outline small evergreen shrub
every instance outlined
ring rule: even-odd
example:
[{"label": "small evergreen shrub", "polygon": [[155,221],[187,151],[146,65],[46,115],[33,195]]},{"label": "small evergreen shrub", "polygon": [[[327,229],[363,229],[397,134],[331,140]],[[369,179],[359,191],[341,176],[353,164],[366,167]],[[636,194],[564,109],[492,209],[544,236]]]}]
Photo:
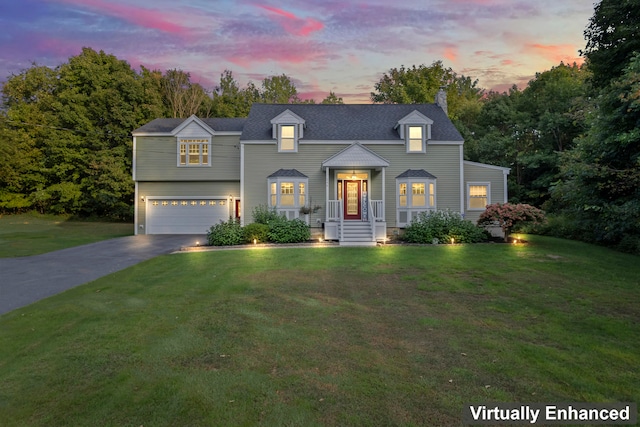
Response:
[{"label": "small evergreen shrub", "polygon": [[268,241],[269,226],[265,224],[257,223],[252,223],[244,226],[244,238],[245,242],[253,244],[254,240],[259,243],[264,243]]},{"label": "small evergreen shrub", "polygon": [[455,243],[475,243],[485,241],[489,238],[487,231],[475,225],[470,221],[464,219],[461,214],[447,210],[445,211],[436,211],[422,212],[407,226],[403,235],[403,240],[412,243],[450,243],[453,237]]},{"label": "small evergreen shrub", "polygon": [[257,205],[253,210],[252,214],[254,223],[263,224],[268,224],[272,221],[276,221],[281,219],[283,216],[278,214],[275,208],[270,208],[265,205]]},{"label": "small evergreen shrub", "polygon": [[212,226],[207,233],[207,238],[209,245],[216,246],[225,246],[236,245],[244,243],[244,232],[238,220],[231,218],[226,222],[222,221],[218,224]]},{"label": "small evergreen shrub", "polygon": [[277,220],[270,221],[268,235],[269,241],[276,243],[295,243],[304,242],[310,239],[311,235],[309,227],[303,219],[298,219],[288,220],[282,216],[279,216]]}]

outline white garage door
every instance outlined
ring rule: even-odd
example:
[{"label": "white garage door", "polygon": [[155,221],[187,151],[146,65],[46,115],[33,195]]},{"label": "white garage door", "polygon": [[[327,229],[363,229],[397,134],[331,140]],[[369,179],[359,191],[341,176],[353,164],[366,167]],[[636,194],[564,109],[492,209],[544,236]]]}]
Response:
[{"label": "white garage door", "polygon": [[228,201],[223,199],[193,198],[165,198],[159,199],[147,198],[146,216],[147,234],[205,234],[211,226],[221,221],[228,221],[229,211]]}]

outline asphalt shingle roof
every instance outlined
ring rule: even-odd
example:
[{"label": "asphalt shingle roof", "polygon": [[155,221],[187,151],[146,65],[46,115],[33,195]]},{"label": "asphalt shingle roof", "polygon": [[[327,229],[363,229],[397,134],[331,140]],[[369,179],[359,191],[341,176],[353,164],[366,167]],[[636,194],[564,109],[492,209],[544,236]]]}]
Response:
[{"label": "asphalt shingle roof", "polygon": [[268,178],[283,177],[293,177],[308,178],[307,176],[295,169],[279,169],[279,170],[268,176]]},{"label": "asphalt shingle roof", "polygon": [[410,169],[395,177],[398,178],[425,178],[436,179],[436,177],[423,169],[416,170]]},{"label": "asphalt shingle roof", "polygon": [[[169,133],[172,131],[186,120],[186,118],[158,118],[133,131],[133,133]],[[216,131],[234,131],[241,132],[247,119],[245,118],[200,118],[203,122]]]},{"label": "asphalt shingle roof", "polygon": [[441,108],[434,104],[300,104],[253,104],[240,140],[272,140],[272,129],[271,120],[288,109],[305,120],[306,124],[302,140],[352,140],[356,141],[377,140],[394,140],[399,139],[398,131],[394,128],[399,120],[416,110],[435,121],[431,127],[431,139],[441,141],[463,141],[462,137],[453,124]]}]

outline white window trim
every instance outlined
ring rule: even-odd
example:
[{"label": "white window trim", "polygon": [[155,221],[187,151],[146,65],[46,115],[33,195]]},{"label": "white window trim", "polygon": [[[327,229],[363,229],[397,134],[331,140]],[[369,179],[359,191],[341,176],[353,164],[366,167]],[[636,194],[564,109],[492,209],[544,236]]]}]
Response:
[{"label": "white window trim", "polygon": [[[284,123],[277,125],[277,135],[278,153],[294,153],[298,152],[299,134],[299,125],[293,123],[289,124]],[[294,131],[294,148],[290,150],[282,148],[282,126],[289,126],[293,127]]]},{"label": "white window trim", "polygon": [[486,205],[491,205],[491,182],[467,182],[466,191],[466,206],[468,211],[483,211],[487,208],[471,208],[470,205],[471,198],[470,193],[470,186],[485,186],[487,189],[487,195],[486,197],[487,201]]},{"label": "white window trim", "polygon": [[[211,137],[177,137],[177,144],[176,148],[177,154],[177,166],[182,168],[189,167],[211,167],[212,150]],[[193,144],[186,142],[191,140],[201,140],[207,142],[197,143],[197,145],[203,146],[207,146],[207,162],[205,163],[202,162],[202,149],[199,149],[200,162],[197,164],[189,164],[189,146]],[[185,151],[186,155],[185,164],[181,163],[181,144],[186,144]]]},{"label": "white window trim", "polygon": [[[304,182],[305,194],[305,204],[308,203],[309,191],[308,178],[296,177],[275,177],[268,179],[267,191],[268,197],[268,206],[277,210],[292,210],[294,209],[299,210],[302,205],[300,205],[300,189],[299,184]],[[281,205],[281,194],[280,190],[282,182],[288,182],[293,183],[294,189],[293,197],[294,201],[294,205],[284,206]],[[272,205],[272,198],[271,187],[274,182],[276,185],[276,204]]]},{"label": "white window trim", "polygon": [[[422,154],[426,153],[427,128],[427,125],[417,124],[406,124],[405,136],[406,152],[409,154]],[[410,143],[411,140],[410,135],[410,127],[418,127],[422,129],[422,133],[421,150],[411,150]]]},{"label": "white window trim", "polygon": [[[411,221],[412,213],[435,211],[437,208],[437,179],[421,178],[417,177],[415,178],[402,178],[396,179],[396,220],[398,227],[406,227]],[[412,184],[419,183],[425,185],[425,205],[419,206],[413,206]],[[407,184],[407,202],[406,206],[400,206],[400,184]],[[407,222],[400,222],[400,212],[404,211],[407,211]],[[430,203],[430,184],[433,184],[434,189],[433,194],[433,204]]]}]

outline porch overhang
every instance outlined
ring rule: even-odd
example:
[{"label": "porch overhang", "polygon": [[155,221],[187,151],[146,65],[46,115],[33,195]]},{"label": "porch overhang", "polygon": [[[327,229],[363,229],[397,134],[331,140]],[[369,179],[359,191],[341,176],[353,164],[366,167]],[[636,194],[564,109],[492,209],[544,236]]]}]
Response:
[{"label": "porch overhang", "polygon": [[387,160],[375,153],[358,142],[355,142],[351,145],[323,161],[321,166],[323,171],[333,168],[368,168],[378,170],[388,167],[390,164]]}]

